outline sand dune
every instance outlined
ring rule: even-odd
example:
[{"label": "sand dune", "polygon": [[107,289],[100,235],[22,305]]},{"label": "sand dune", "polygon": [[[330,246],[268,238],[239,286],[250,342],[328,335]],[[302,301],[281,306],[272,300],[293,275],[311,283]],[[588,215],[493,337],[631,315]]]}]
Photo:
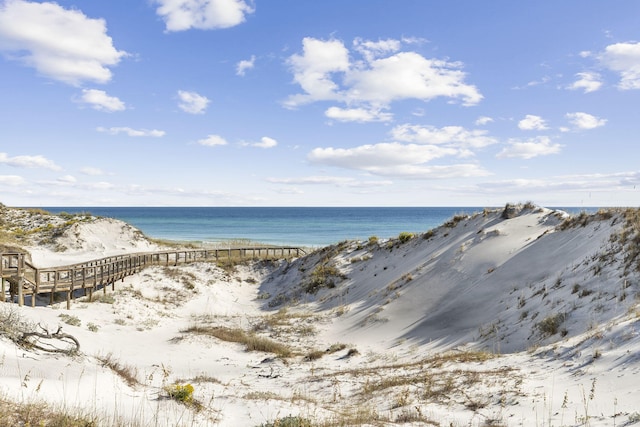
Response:
[{"label": "sand dune", "polygon": [[[334,426],[396,425],[481,426],[640,425],[640,290],[638,248],[640,224],[637,210],[613,210],[575,217],[529,204],[506,210],[487,210],[468,217],[456,217],[439,227],[419,235],[341,242],[290,262],[255,262],[226,269],[207,263],[147,269],[118,283],[115,290],[93,302],[80,298],[66,311],[64,305],[25,307],[3,304],[4,320],[17,317],[55,331],[59,325],[81,343],[78,355],[54,354],[18,346],[6,337],[1,339],[0,389],[6,399],[18,402],[44,401],[69,413],[80,412],[100,425],[221,426],[303,425]],[[36,266],[60,265],[119,253],[148,251],[159,248],[130,226],[116,220],[94,219],[83,222],[48,244],[26,245]],[[171,394],[190,383],[194,402],[181,402]]]}]

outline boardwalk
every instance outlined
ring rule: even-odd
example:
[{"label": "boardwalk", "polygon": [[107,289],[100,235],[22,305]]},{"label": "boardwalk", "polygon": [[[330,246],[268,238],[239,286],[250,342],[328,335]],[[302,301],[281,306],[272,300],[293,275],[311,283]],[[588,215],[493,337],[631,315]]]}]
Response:
[{"label": "boardwalk", "polygon": [[8,282],[11,302],[17,297],[17,301],[20,306],[24,305],[25,297],[29,295],[31,304],[35,307],[36,295],[49,293],[51,305],[53,303],[55,294],[60,292],[66,293],[68,310],[75,290],[82,290],[91,297],[93,292],[101,287],[105,293],[109,285],[115,290],[115,282],[138,272],[147,267],[156,265],[169,266],[202,261],[261,259],[281,259],[297,257],[305,254],[304,249],[293,247],[252,247],[249,248],[176,250],[118,255],[62,267],[38,268],[29,263],[23,253],[0,253],[1,292],[4,297],[6,290],[6,282]]}]

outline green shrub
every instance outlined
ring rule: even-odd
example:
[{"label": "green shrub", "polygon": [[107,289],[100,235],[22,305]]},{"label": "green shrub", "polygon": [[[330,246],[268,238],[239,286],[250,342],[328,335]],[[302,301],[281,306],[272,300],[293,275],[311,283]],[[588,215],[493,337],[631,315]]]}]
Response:
[{"label": "green shrub", "polygon": [[398,238],[401,243],[404,243],[410,240],[414,237],[414,234],[409,232],[401,232],[398,237]]},{"label": "green shrub", "polygon": [[536,324],[537,328],[543,336],[549,336],[557,334],[559,330],[560,325],[566,320],[566,315],[562,313],[558,313],[547,317]]},{"label": "green shrub", "polygon": [[72,326],[81,326],[81,320],[77,317],[72,315],[64,314],[64,313],[57,316],[61,318],[63,322]]},{"label": "green shrub", "polygon": [[288,416],[283,418],[277,419],[275,421],[265,424],[263,424],[259,427],[312,427],[312,424],[310,420],[297,416]]},{"label": "green shrub", "polygon": [[368,240],[369,244],[374,245],[378,243],[378,237],[376,236],[370,236]]},{"label": "green shrub", "polygon": [[316,294],[320,288],[335,288],[335,278],[344,278],[344,277],[337,268],[337,267],[325,264],[321,264],[316,267],[312,273],[309,281],[304,286],[306,293]]},{"label": "green shrub", "polygon": [[165,387],[165,390],[170,398],[183,403],[189,404],[193,403],[193,397],[194,387],[190,384],[183,385],[177,384],[173,384],[175,385]]}]

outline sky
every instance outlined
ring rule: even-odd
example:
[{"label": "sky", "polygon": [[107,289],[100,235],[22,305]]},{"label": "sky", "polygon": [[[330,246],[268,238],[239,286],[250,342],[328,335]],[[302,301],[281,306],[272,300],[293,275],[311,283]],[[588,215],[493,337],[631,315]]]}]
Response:
[{"label": "sky", "polygon": [[529,201],[544,206],[640,206],[640,2],[636,0],[490,1],[468,0],[172,0],[46,1],[0,0],[0,203],[9,206],[489,206]]}]

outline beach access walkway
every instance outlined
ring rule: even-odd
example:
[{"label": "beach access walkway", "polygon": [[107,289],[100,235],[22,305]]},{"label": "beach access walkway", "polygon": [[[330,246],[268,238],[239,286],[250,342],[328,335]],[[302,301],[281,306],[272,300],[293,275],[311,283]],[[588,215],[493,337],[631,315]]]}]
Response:
[{"label": "beach access walkway", "polygon": [[25,253],[14,252],[10,253],[0,253],[1,294],[6,301],[6,283],[9,283],[10,302],[14,302],[17,296],[17,302],[20,306],[24,305],[25,297],[30,297],[31,307],[36,306],[36,297],[41,294],[50,294],[50,304],[53,304],[57,293],[66,293],[67,309],[71,308],[71,301],[76,290],[81,290],[91,298],[94,291],[102,288],[105,295],[109,284],[115,291],[115,282],[136,273],[149,266],[175,266],[182,264],[197,262],[296,258],[305,255],[305,250],[297,247],[246,247],[244,248],[212,249],[186,249],[116,255],[71,265],[59,267],[37,268],[28,261]]}]

